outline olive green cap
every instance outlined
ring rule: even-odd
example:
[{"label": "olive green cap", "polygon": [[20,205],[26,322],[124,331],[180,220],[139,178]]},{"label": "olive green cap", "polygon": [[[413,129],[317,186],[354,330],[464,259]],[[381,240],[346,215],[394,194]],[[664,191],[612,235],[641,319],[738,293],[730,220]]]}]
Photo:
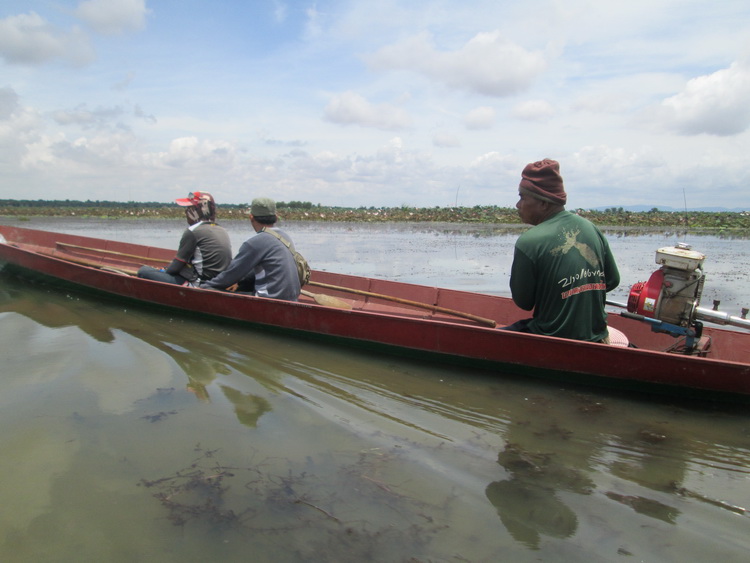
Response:
[{"label": "olive green cap", "polygon": [[259,217],[276,215],[276,206],[275,201],[269,198],[261,197],[253,199],[251,206],[250,213],[255,216]]}]

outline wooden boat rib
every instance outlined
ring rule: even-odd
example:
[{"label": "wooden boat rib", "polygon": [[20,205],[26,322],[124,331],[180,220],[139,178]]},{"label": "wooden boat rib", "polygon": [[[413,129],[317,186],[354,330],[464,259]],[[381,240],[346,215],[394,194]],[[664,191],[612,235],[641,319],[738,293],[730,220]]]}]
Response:
[{"label": "wooden boat rib", "polygon": [[[338,341],[369,349],[378,349],[405,356],[422,357],[510,373],[550,378],[569,383],[581,383],[654,392],[745,401],[750,400],[750,333],[705,326],[704,335],[712,340],[706,358],[666,352],[676,341],[669,335],[652,332],[648,324],[610,313],[609,324],[624,333],[635,347],[620,347],[502,331],[471,318],[489,319],[501,327],[527,315],[504,297],[314,270],[306,290],[316,295],[326,295],[348,303],[352,309],[321,306],[304,294],[297,303],[172,285],[140,279],[132,275],[141,264],[166,265],[173,258],[174,250],[1,225],[0,260],[9,271],[26,276],[41,276],[54,283],[72,284],[83,290],[200,315],[231,320],[316,339]],[[388,296],[425,305],[413,306],[377,296]]]}]

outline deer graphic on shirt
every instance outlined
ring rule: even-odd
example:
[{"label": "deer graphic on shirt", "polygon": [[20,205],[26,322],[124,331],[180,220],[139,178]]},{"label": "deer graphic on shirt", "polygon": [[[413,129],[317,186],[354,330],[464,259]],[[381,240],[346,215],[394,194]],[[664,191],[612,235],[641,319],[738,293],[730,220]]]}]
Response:
[{"label": "deer graphic on shirt", "polygon": [[568,231],[563,233],[566,239],[565,243],[560,246],[554,248],[550,251],[553,255],[560,254],[566,254],[573,248],[577,249],[582,257],[594,268],[599,268],[600,265],[599,260],[594,251],[586,244],[577,241],[577,237],[581,230],[577,230],[575,231]]}]

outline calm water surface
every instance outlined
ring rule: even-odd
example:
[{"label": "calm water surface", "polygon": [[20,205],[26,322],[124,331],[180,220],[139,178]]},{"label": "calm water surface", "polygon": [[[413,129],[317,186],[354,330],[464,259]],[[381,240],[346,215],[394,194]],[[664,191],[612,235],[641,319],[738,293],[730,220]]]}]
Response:
[{"label": "calm water surface", "polygon": [[[746,561],[750,543],[750,415],[746,407],[708,406],[525,380],[517,377],[384,357],[212,321],[161,314],[0,275],[0,425],[0,561],[694,561]],[[291,224],[284,226],[315,268],[506,295],[515,230],[489,227]],[[734,313],[748,304],[748,241],[699,236],[688,242],[708,255],[705,303],[721,298],[722,308]],[[183,227],[179,222],[151,222],[0,219],[6,223],[175,248]],[[678,241],[670,234],[635,236],[620,231],[609,236],[622,270],[623,286],[613,298],[624,302],[629,286],[651,274],[655,249]],[[227,223],[235,248],[248,236],[248,223]]]}]

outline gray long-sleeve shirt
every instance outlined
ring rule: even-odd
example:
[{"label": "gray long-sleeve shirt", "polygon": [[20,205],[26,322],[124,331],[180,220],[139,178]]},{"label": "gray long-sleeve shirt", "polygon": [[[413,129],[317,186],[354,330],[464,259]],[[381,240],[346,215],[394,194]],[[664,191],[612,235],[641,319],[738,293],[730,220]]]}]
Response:
[{"label": "gray long-sleeve shirt", "polygon": [[[238,252],[226,270],[211,280],[203,283],[201,287],[213,289],[225,289],[249,275],[255,275],[255,292],[257,296],[293,301],[297,301],[301,289],[295,261],[289,249],[279,240],[271,234],[260,232],[252,236],[242,244]],[[293,245],[291,239],[283,231],[275,229],[279,234]]]}]

